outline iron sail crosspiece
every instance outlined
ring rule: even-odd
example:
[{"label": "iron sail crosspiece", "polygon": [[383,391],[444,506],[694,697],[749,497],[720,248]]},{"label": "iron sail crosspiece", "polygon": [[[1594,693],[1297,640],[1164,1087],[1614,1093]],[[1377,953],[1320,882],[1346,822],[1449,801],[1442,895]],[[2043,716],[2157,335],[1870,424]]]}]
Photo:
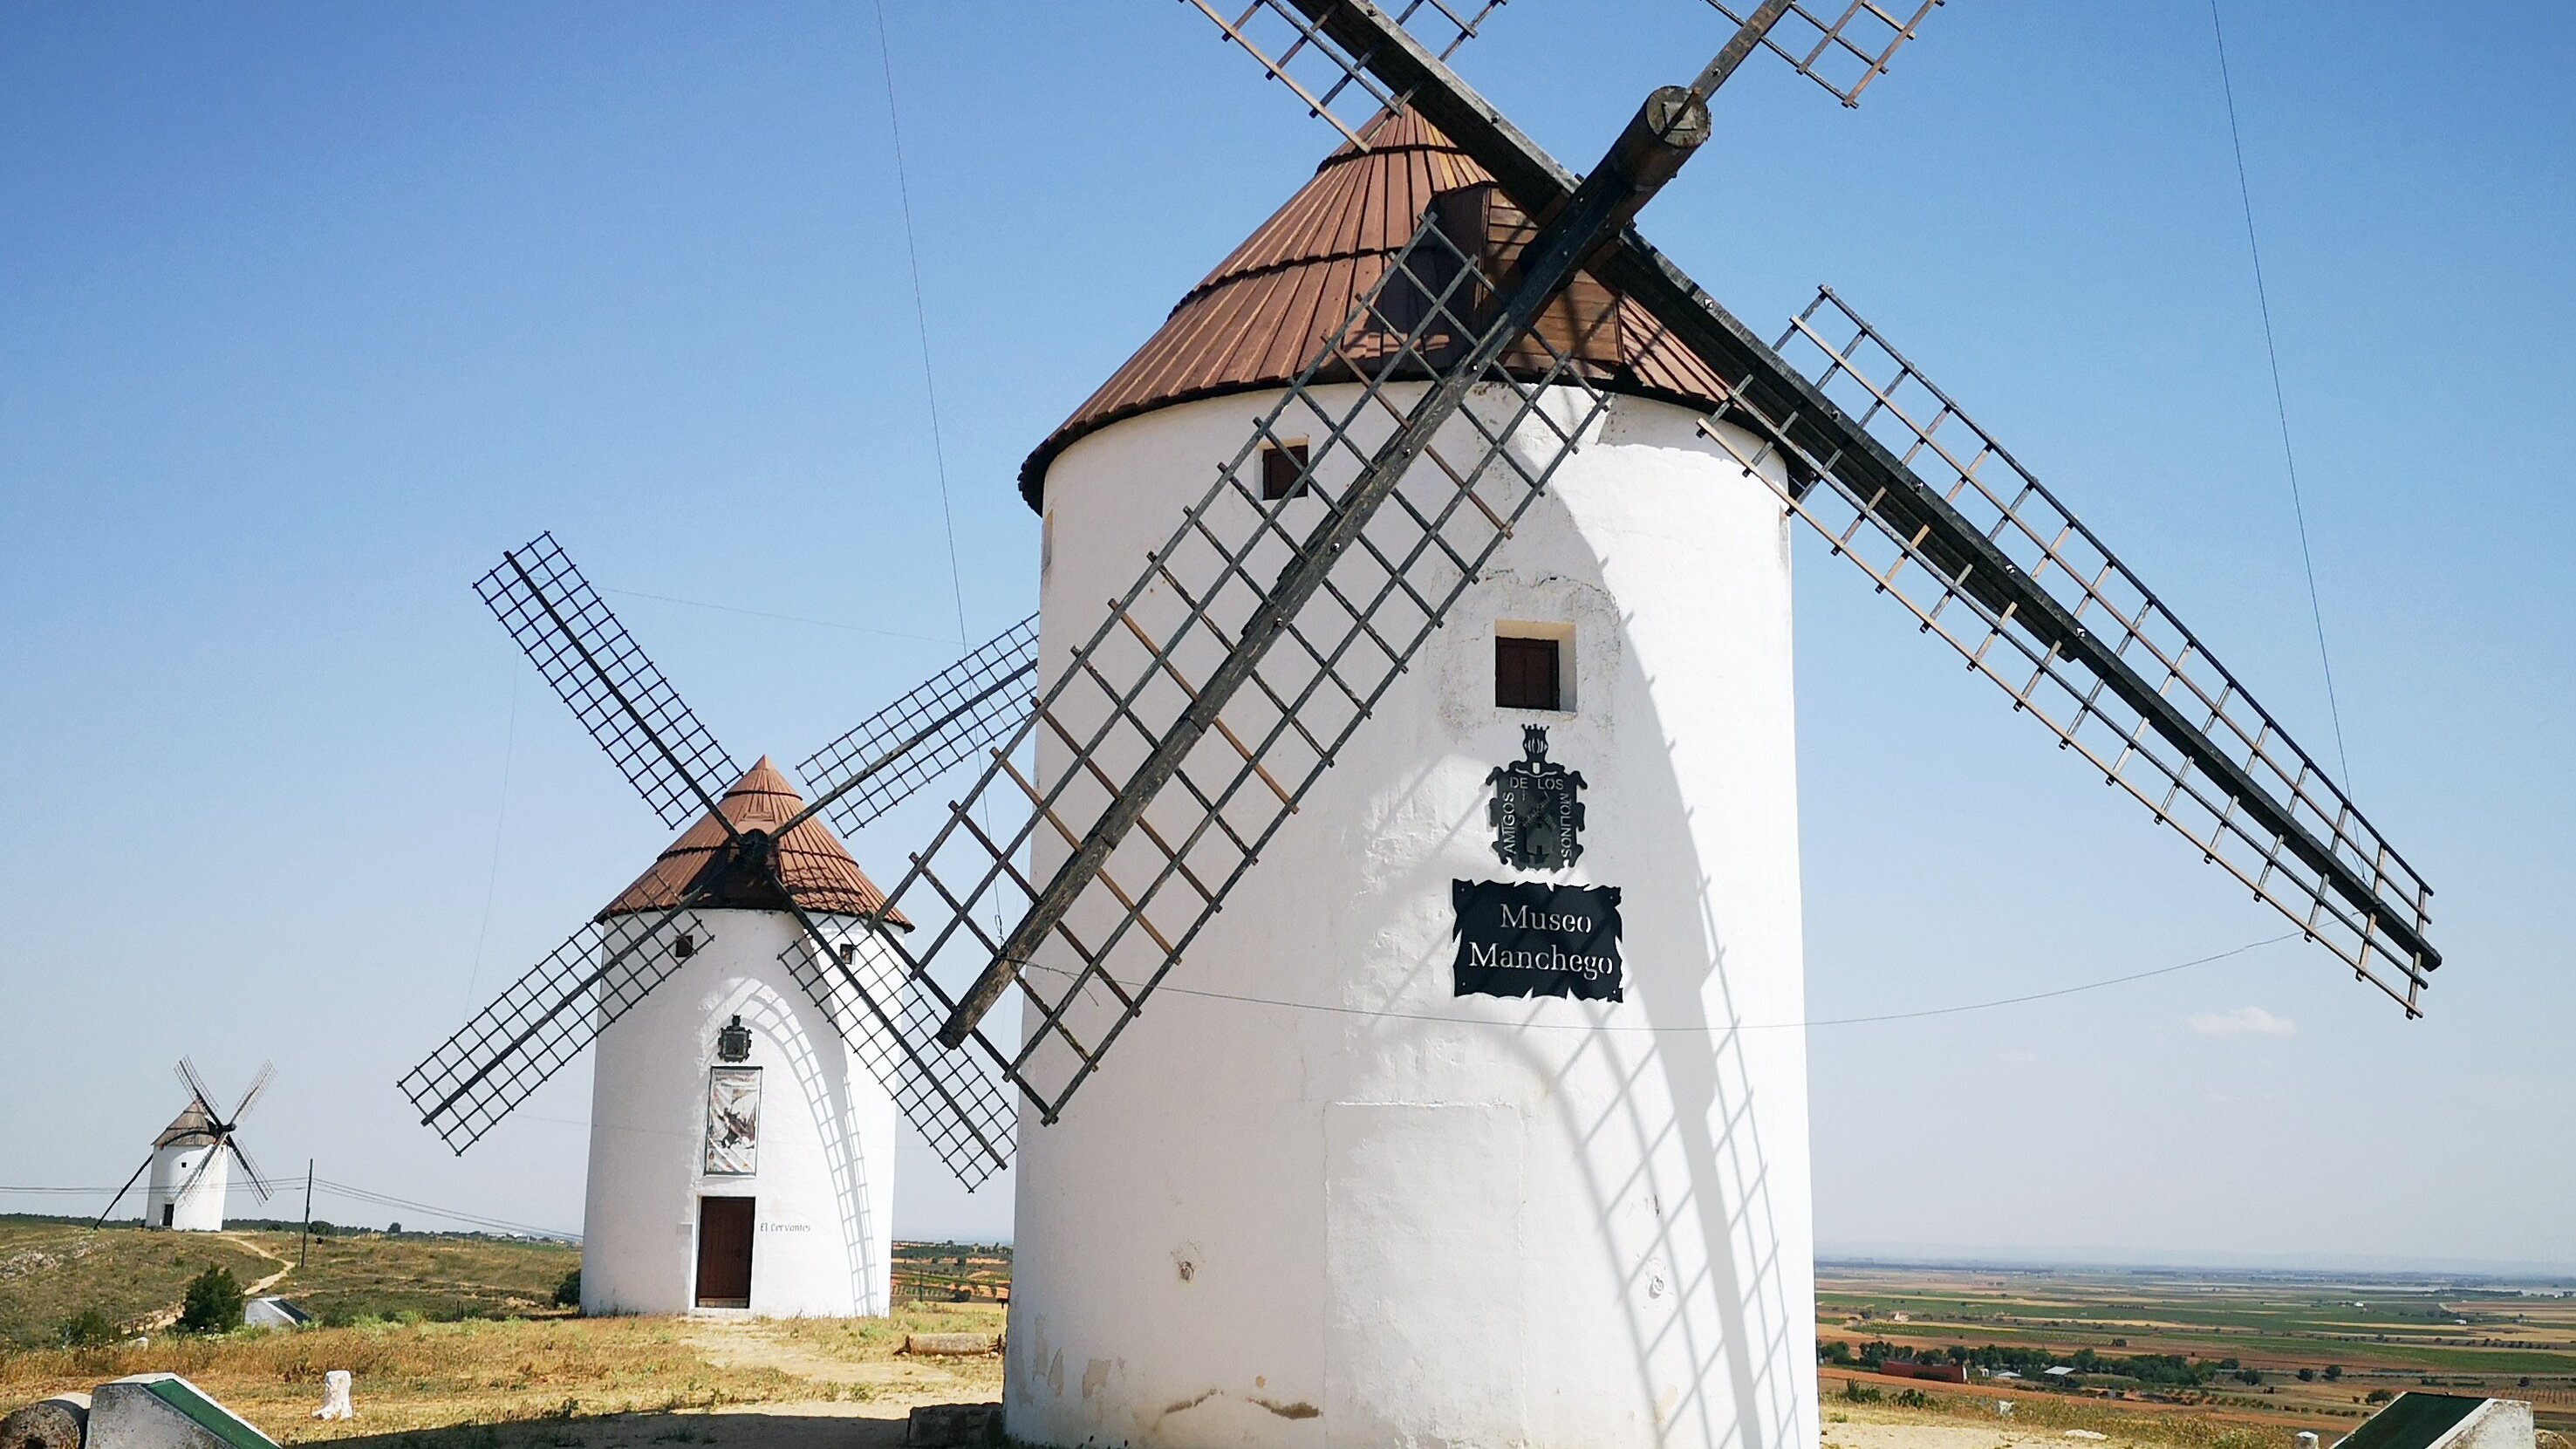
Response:
[{"label": "iron sail crosspiece", "polygon": [[1504,866],[1531,871],[1565,869],[1577,863],[1583,852],[1580,833],[1586,822],[1586,808],[1579,796],[1586,783],[1583,776],[1549,760],[1546,726],[1528,725],[1523,728],[1524,759],[1493,769],[1486,778],[1494,793],[1487,810],[1488,822],[1495,829],[1494,851]]}]

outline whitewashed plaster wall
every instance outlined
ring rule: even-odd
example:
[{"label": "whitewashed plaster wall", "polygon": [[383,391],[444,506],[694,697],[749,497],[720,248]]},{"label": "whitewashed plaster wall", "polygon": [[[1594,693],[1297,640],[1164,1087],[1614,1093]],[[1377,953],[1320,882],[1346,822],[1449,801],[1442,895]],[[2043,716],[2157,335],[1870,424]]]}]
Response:
[{"label": "whitewashed plaster wall", "polygon": [[[1022,1119],[1006,1411],[1013,1437],[1041,1443],[1220,1446],[1812,1446],[1817,1440],[1806,1084],[1803,1018],[1787,536],[1777,501],[1673,406],[1617,398],[1612,412],[1281,835],[1057,1124]],[[1520,756],[1522,724],[1546,723],[1555,760],[1587,776],[1586,854],[1558,880],[1623,887],[1625,1001],[1454,997],[1451,881],[1512,879],[1491,850],[1486,772]],[[1049,472],[1043,661],[1052,679],[1277,395],[1259,394],[1163,408],[1078,441]],[[1493,641],[1498,621],[1570,628],[1575,710],[1545,715],[1493,706]],[[1292,531],[1313,527],[1323,504],[1299,499],[1286,512]],[[1042,747],[1040,771],[1053,779],[1066,760]]]},{"label": "whitewashed plaster wall", "polygon": [[[682,1313],[694,1310],[700,1196],[750,1196],[756,1199],[751,1315],[772,1317],[876,1315],[889,1311],[897,1108],[779,959],[798,931],[791,917],[773,912],[726,910],[697,913],[699,948],[684,964],[598,1039],[584,1224],[583,1308],[590,1313]],[[763,1069],[756,1172],[751,1176],[707,1175],[704,1169],[709,1069],[718,1064],[716,1033],[737,1013],[752,1036],[749,1064]]]},{"label": "whitewashed plaster wall", "polygon": [[[144,1222],[149,1226],[161,1226],[165,1204],[173,1206],[169,1227],[181,1231],[220,1231],[224,1225],[231,1162],[229,1153],[203,1142],[180,1142],[154,1149],[147,1181]],[[211,1153],[213,1159],[199,1172],[199,1163]]]}]

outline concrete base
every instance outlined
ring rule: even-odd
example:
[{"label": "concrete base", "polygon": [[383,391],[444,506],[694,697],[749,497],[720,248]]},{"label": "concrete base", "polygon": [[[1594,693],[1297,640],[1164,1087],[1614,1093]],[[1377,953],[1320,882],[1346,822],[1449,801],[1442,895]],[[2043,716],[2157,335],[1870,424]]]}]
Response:
[{"label": "concrete base", "polygon": [[131,1376],[101,1385],[93,1394],[87,1429],[87,1449],[275,1449],[274,1441],[180,1376],[163,1373]]},{"label": "concrete base", "polygon": [[905,1443],[913,1449],[982,1449],[1003,1443],[1003,1405],[994,1403],[926,1405],[913,1408],[908,1417]]},{"label": "concrete base", "polygon": [[2532,1405],[2526,1401],[2491,1399],[2461,1424],[2455,1434],[2443,1443],[2442,1449],[2534,1449],[2537,1437]]}]

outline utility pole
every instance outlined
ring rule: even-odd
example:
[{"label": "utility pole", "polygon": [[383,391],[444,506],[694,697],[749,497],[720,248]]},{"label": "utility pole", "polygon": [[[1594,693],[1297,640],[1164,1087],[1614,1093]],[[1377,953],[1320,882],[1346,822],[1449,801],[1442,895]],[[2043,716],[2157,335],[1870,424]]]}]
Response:
[{"label": "utility pole", "polygon": [[311,1212],[314,1166],[314,1159],[308,1157],[308,1173],[304,1204],[304,1217],[302,1237],[299,1249],[298,1268],[304,1267],[309,1253],[312,1217]]}]

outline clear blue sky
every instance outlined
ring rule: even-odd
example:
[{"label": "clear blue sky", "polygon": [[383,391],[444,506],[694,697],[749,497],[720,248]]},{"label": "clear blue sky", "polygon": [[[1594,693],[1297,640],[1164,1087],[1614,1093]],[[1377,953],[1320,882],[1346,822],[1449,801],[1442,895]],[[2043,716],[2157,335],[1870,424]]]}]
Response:
[{"label": "clear blue sky", "polygon": [[[466,587],[506,546],[553,528],[734,751],[793,760],[946,659],[957,624],[872,6],[40,6],[0,10],[0,743],[11,799],[0,843],[0,983],[14,1049],[0,1054],[0,1187],[115,1183],[177,1104],[167,1064],[185,1050],[227,1091],[270,1056],[281,1078],[244,1138],[268,1164],[525,1222],[578,1226],[588,1077],[577,1067],[461,1161],[413,1123],[392,1079],[638,870],[665,835],[507,643]],[[2576,976],[2558,916],[2572,877],[2569,410],[2576,16],[2557,3],[2501,4],[2450,27],[2409,4],[2234,4],[2227,14],[2244,141],[2357,798],[2433,882],[2448,965],[2417,1024],[2295,942],[2143,983],[2002,1009],[1812,1034],[1819,1235],[1828,1249],[2278,1259],[2301,1254],[2575,1264]],[[1854,113],[1766,63],[1720,98],[1718,140],[1645,217],[1647,233],[1763,331],[1831,281],[2070,500],[2320,754],[2332,750],[2206,5],[1957,0]],[[1033,605],[1037,530],[1012,489],[1017,461],[1307,172],[1333,139],[1184,6],[887,2],[968,627],[980,638]],[[2151,969],[2276,935],[2276,922],[2002,705],[1819,548],[1798,559],[1802,796],[1812,1014],[1825,1019],[1983,1001]],[[1569,165],[1587,165],[1650,84],[1687,77],[1723,37],[1696,0],[1516,0],[1459,65]],[[916,1153],[897,1224],[904,1233],[1007,1233],[1007,1192],[961,1200]],[[882,876],[909,843],[900,818],[853,844]],[[2256,1006],[2289,1032],[2196,1030]]]}]

